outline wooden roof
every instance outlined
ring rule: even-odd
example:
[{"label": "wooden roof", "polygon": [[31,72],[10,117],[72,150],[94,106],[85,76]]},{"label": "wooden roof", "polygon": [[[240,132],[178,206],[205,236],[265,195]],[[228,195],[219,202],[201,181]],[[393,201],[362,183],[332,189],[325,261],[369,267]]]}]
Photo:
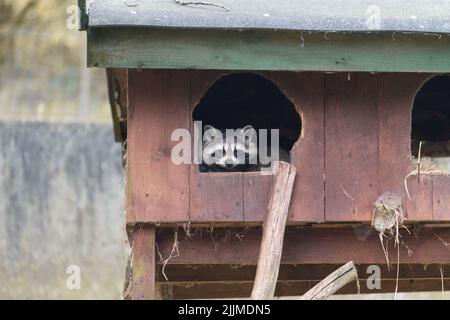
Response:
[{"label": "wooden roof", "polygon": [[[210,0],[198,2],[187,2],[183,0],[95,0],[87,13],[81,14],[82,29],[88,29],[88,66],[93,67],[116,68],[256,70],[314,71],[337,72],[450,72],[450,2],[437,0],[392,1],[388,0],[314,0],[280,0],[275,2],[264,0],[241,1],[235,0]],[[81,10],[85,0],[79,0]]]}]

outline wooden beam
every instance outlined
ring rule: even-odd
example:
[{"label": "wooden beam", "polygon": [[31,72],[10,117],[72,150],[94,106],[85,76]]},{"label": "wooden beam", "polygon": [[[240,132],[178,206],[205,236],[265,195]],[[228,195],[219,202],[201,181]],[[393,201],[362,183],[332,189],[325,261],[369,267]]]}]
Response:
[{"label": "wooden beam", "polygon": [[174,130],[182,128],[189,128],[189,72],[185,70],[173,70],[169,72],[162,70],[129,70],[128,77],[129,82],[128,99],[129,104],[127,126],[127,222],[132,223],[161,222],[189,221],[189,165],[177,165],[172,159],[171,154],[172,148],[175,144],[171,139]]},{"label": "wooden beam", "polygon": [[138,300],[150,300],[155,299],[156,285],[156,274],[155,270],[156,262],[155,257],[156,253],[155,246],[155,226],[149,225],[140,225],[130,231],[130,241],[132,249],[131,256],[131,261],[129,273],[129,277],[124,292],[125,299]]},{"label": "wooden beam", "polygon": [[[169,292],[170,299],[190,299],[235,298],[246,298],[250,297],[253,281],[247,282],[211,283],[178,283],[174,284],[170,283],[162,283],[158,284],[162,291]],[[442,283],[441,279],[424,279],[422,280],[399,280],[398,292],[407,292],[442,291]],[[295,296],[301,296],[320,281],[292,281],[290,282],[283,282],[278,284],[274,295],[278,297]],[[365,286],[361,286],[361,293],[371,294],[382,293],[394,293],[396,282],[395,280],[382,280],[380,289],[370,289]],[[357,289],[356,283],[352,282],[336,293],[339,294],[357,294]],[[444,279],[444,288],[450,288],[450,279]]]},{"label": "wooden beam", "polygon": [[[281,264],[344,264],[349,261],[353,261],[357,264],[384,264],[386,260],[380,242],[378,234],[369,227],[355,226],[356,227],[323,228],[307,228],[291,227],[286,229],[283,252],[281,259]],[[214,228],[213,233],[207,230],[191,230],[192,239],[180,233],[178,238],[180,255],[170,260],[169,264],[216,264],[255,265],[258,259],[261,234],[261,228],[236,229],[226,228]],[[401,239],[403,243],[400,252],[400,264],[416,264],[446,263],[450,262],[450,250],[446,244],[450,239],[450,228],[411,228],[410,234],[404,230],[401,231]],[[163,256],[168,256],[172,250],[173,236],[173,229],[161,229],[158,235],[158,244]],[[388,247],[391,257],[396,251],[390,241]]]},{"label": "wooden beam", "polygon": [[349,78],[347,74],[325,74],[325,141],[324,145],[325,153],[325,221],[372,221],[373,202],[379,197],[377,189],[377,161],[378,157],[377,144],[377,75],[362,73],[352,74]]},{"label": "wooden beam", "polygon": [[288,213],[289,206],[296,174],[296,168],[288,163],[282,162],[274,162],[276,172],[269,199],[268,214],[263,226],[263,233],[257,267],[256,275],[251,297],[254,300],[265,300],[273,298],[278,276],[283,245],[284,235]]},{"label": "wooden beam", "polygon": [[308,32],[273,30],[235,30],[144,28],[118,28],[89,28],[88,33],[88,66],[108,68],[203,69],[244,70],[328,71],[343,72],[355,71],[376,72],[450,72],[450,35],[416,34],[406,33],[398,34],[388,33],[352,33]]},{"label": "wooden beam", "polygon": [[[157,265],[157,281],[163,283],[207,283],[230,282],[250,282],[254,280],[256,268],[254,265],[178,265],[170,264],[165,267],[164,272],[168,279],[168,281],[163,277],[161,265]],[[340,265],[330,264],[287,265],[285,264],[280,266],[278,278],[278,283],[293,281],[319,281],[341,266]],[[427,265],[415,264],[401,264],[399,271],[399,278],[404,280],[433,279],[441,279],[441,269],[444,279],[450,279],[450,264],[431,264]],[[369,267],[374,265],[366,264],[358,264],[356,267],[358,271],[358,277],[362,287],[368,278],[373,276],[373,273]],[[380,278],[384,280],[396,280],[397,266],[388,269],[386,264],[380,264]]]}]

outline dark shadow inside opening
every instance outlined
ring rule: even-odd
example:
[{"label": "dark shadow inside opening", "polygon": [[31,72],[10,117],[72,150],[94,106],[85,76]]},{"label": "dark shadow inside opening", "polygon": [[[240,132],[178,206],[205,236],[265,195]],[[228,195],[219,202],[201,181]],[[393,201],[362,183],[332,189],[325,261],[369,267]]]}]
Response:
[{"label": "dark shadow inside opening", "polygon": [[[268,129],[270,142],[270,129],[279,129],[279,147],[289,155],[292,148],[300,136],[302,128],[301,118],[294,105],[277,87],[273,82],[259,75],[251,73],[236,73],[222,77],[210,87],[193,112],[193,121],[202,121],[203,128],[208,125],[220,130],[244,128],[250,124],[258,133],[260,129]],[[240,166],[235,171],[259,171],[258,166]],[[209,172],[210,168],[204,164],[200,164],[200,171]],[[290,162],[290,158],[284,159],[279,159]]]}]

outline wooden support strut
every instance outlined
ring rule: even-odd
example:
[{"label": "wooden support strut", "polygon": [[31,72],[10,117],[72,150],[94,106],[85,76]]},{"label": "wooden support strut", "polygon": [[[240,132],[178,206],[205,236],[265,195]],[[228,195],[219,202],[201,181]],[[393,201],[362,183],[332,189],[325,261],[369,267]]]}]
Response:
[{"label": "wooden support strut", "polygon": [[[338,291],[344,287],[348,284],[353,281],[358,281],[358,277],[356,268],[353,262],[351,261],[349,262],[332,273],[324,279],[302,296],[301,300],[324,300]],[[359,282],[357,282],[358,290],[359,293]]]},{"label": "wooden support strut", "polygon": [[132,250],[127,272],[127,277],[124,290],[124,299],[129,300],[152,300],[156,298],[156,285],[155,234],[155,226],[151,225],[141,225],[132,230],[131,231],[131,236]]},{"label": "wooden support strut", "polygon": [[276,173],[270,196],[267,216],[263,226],[263,233],[255,280],[251,296],[251,299],[256,300],[269,299],[273,298],[278,276],[282,251],[285,228],[287,220],[289,206],[296,174],[296,168],[288,163],[282,162],[275,162]]}]

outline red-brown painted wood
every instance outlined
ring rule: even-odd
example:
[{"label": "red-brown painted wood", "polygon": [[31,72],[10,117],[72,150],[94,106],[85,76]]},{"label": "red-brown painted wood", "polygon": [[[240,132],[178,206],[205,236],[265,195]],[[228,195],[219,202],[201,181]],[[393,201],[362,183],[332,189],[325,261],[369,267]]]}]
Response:
[{"label": "red-brown painted wood", "polygon": [[[203,283],[224,281],[231,282],[245,282],[249,281],[254,282],[256,270],[256,265],[178,265],[172,264],[165,266],[164,273],[171,283],[179,282],[180,283]],[[341,266],[340,264],[303,264],[297,265],[285,264],[280,266],[278,278],[278,282],[299,281],[318,281],[322,280]],[[426,266],[419,264],[399,264],[399,279],[441,279],[441,269],[445,278],[450,277],[450,265],[430,264]],[[388,269],[387,264],[380,264],[380,278],[386,280],[395,280],[397,276],[396,266]],[[370,265],[364,264],[356,264],[359,280],[362,281],[372,277],[372,273],[366,272]],[[162,264],[157,264],[157,282],[163,282],[167,281],[162,272]]]},{"label": "red-brown painted wood", "polygon": [[[378,74],[378,192],[380,195],[388,191],[396,193],[403,197],[406,201],[407,197],[404,182],[405,178],[413,169],[410,146],[411,142],[411,112],[416,92],[420,89],[422,83],[431,76],[430,75],[420,74],[386,74]],[[430,220],[433,213],[429,210],[414,210],[410,208],[413,211],[408,214],[408,220]]]},{"label": "red-brown painted wood", "polygon": [[320,222],[324,221],[324,152],[325,145],[324,128],[324,74],[317,73],[273,72],[272,75],[272,80],[278,87],[296,107],[302,118],[302,133],[300,138],[294,146],[291,152],[292,164],[297,168],[297,175],[292,196],[290,208],[289,222],[297,222],[301,221],[316,222]]},{"label": "red-brown painted wood", "polygon": [[433,219],[437,221],[450,221],[450,174],[445,175],[433,175]]},{"label": "red-brown painted wood", "polygon": [[268,211],[269,197],[273,175],[262,175],[259,173],[243,173],[242,177],[243,185],[244,213],[244,222],[259,222],[263,221],[267,215]]},{"label": "red-brown painted wood", "polygon": [[326,166],[325,197],[325,217],[327,221],[370,221],[372,216],[373,204],[378,197],[377,186],[377,81],[376,75],[366,74],[334,74],[326,76],[325,102],[326,106],[325,117],[325,162]]},{"label": "red-brown painted wood", "polygon": [[405,197],[405,205],[406,209],[405,216],[406,220],[413,221],[428,219],[428,220],[432,220],[433,212],[433,176],[429,175],[410,175],[406,180],[409,196],[409,198],[407,194]]},{"label": "red-brown painted wood", "polygon": [[[388,191],[398,193],[404,200],[404,209],[409,221],[449,220],[446,205],[448,183],[445,178],[436,178],[436,185],[424,176],[419,186],[408,179],[411,199],[407,199],[404,183],[405,176],[412,171],[410,155],[411,109],[415,93],[430,76],[421,74],[350,74],[323,75],[319,73],[265,72],[260,74],[272,81],[297,108],[303,119],[302,136],[292,150],[292,160],[298,171],[290,208],[289,223],[333,221],[371,221],[373,203],[381,194]],[[170,141],[171,133],[178,128],[185,128],[193,132],[192,111],[211,85],[227,72],[194,70],[130,70],[129,81],[127,198],[129,222],[182,222],[221,223],[262,222],[267,213],[268,193],[271,177],[252,173],[199,173],[197,165],[175,165],[170,158],[172,147],[177,143]]]},{"label": "red-brown painted wood", "polygon": [[132,70],[129,74],[129,104],[128,135],[128,196],[128,221],[157,221],[161,222],[184,221],[189,220],[189,165],[177,165],[171,161],[171,151],[176,142],[171,142],[171,135],[174,130],[180,128],[189,128],[189,71],[175,70],[148,70],[138,71]]},{"label": "red-brown painted wood", "polygon": [[155,240],[155,227],[150,225],[140,225],[131,231],[131,241],[132,253],[131,257],[132,261],[131,266],[131,285],[128,295],[133,300],[148,300],[155,299],[156,284],[156,261],[155,257],[156,253]]},{"label": "red-brown painted wood", "polygon": [[[386,259],[377,233],[368,227],[363,230],[351,228],[295,228],[291,227],[286,230],[281,264],[344,264],[351,260],[358,264],[386,264]],[[252,228],[248,230],[236,229],[221,229],[215,228],[213,234],[206,232],[197,232],[197,236],[190,238],[179,233],[179,250],[183,254],[170,260],[168,264],[204,264],[255,265],[258,259],[261,236],[260,230]],[[411,234],[401,229],[402,246],[400,252],[400,264],[424,264],[441,263],[446,264],[450,259],[450,251],[442,241],[450,243],[450,228],[427,228],[420,230],[411,230]],[[173,231],[158,233],[158,246],[163,256],[169,255],[173,245]],[[393,241],[389,241],[388,249],[391,260],[395,262],[397,249],[393,247]],[[411,250],[410,253],[405,245]]]}]

